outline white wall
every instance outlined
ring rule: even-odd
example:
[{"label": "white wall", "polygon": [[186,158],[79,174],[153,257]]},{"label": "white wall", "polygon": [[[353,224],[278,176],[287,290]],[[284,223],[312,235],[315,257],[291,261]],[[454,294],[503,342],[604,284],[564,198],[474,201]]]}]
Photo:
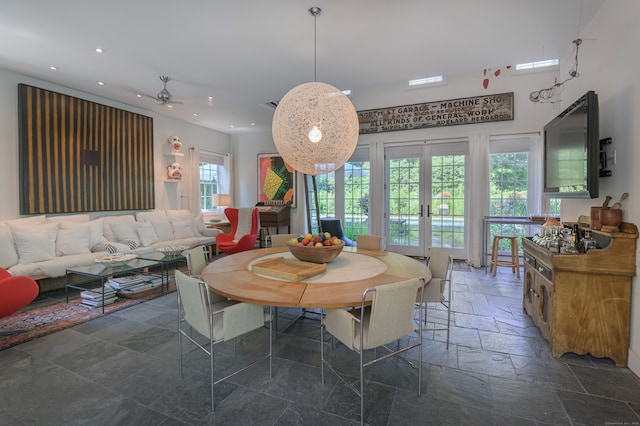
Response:
[{"label": "white wall", "polygon": [[[3,172],[2,197],[0,204],[0,220],[19,217],[19,187],[17,85],[23,83],[92,101],[102,104],[145,115],[153,118],[154,138],[155,199],[156,209],[165,209],[188,208],[188,192],[186,186],[188,158],[188,147],[196,147],[222,152],[230,152],[230,136],[226,134],[194,125],[152,112],[70,89],[0,69],[0,145],[2,149],[0,157],[0,168]],[[183,143],[184,159],[179,160],[183,168],[183,174],[185,181],[178,184],[164,184],[164,177],[169,158],[163,157],[163,146],[170,135],[179,135]],[[99,215],[113,214],[105,212]]]},{"label": "white wall", "polygon": [[[623,220],[638,225],[640,221],[640,189],[637,184],[640,180],[640,150],[637,145],[640,138],[640,80],[637,73],[640,68],[640,58],[637,54],[637,42],[640,38],[640,3],[635,0],[608,0],[579,36],[585,40],[580,48],[579,78],[567,83],[564,97],[566,101],[565,107],[588,90],[595,90],[599,98],[600,124],[600,137],[612,137],[613,141],[611,148],[616,150],[617,163],[609,167],[612,171],[612,177],[600,179],[600,200],[572,200],[562,203],[562,218],[568,220],[582,214],[588,214],[591,205],[601,205],[606,195],[611,195],[616,202],[623,192],[629,192],[629,199],[623,203]],[[640,291],[636,277],[632,285],[631,339],[628,364],[636,375],[640,375]],[[636,249],[636,275],[639,273],[640,251]]]},{"label": "white wall", "polygon": [[[278,154],[272,139],[271,132],[264,132],[232,136],[232,146],[235,166],[233,179],[234,197],[234,206],[245,207],[254,206],[258,200],[258,154]],[[304,185],[302,174],[296,173],[297,182],[296,203],[297,207],[291,210],[291,217],[290,224],[292,233],[302,233],[304,229],[305,218]]]}]

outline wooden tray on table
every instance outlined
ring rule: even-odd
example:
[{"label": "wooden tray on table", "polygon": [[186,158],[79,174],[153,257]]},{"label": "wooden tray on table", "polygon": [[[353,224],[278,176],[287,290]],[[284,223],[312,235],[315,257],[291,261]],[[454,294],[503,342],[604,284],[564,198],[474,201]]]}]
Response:
[{"label": "wooden tray on table", "polygon": [[292,281],[298,281],[321,273],[325,271],[327,265],[297,260],[298,259],[286,259],[283,257],[274,257],[252,264],[252,272]]}]

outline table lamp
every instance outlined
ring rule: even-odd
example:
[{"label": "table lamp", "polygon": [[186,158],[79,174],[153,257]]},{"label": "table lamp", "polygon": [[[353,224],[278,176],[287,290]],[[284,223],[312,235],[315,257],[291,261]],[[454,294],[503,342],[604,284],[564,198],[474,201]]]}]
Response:
[{"label": "table lamp", "polygon": [[231,205],[231,198],[230,194],[213,194],[212,197],[212,206],[216,207],[216,211],[217,210],[221,207],[226,207]]}]

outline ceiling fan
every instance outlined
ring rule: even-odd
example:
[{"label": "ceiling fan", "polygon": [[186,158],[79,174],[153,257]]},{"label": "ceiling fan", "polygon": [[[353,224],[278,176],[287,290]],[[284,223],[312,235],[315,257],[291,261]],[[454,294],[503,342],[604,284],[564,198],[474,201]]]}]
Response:
[{"label": "ceiling fan", "polygon": [[164,85],[162,90],[155,96],[145,95],[144,96],[160,101],[161,105],[168,104],[182,104],[182,102],[176,101],[173,100],[173,97],[167,88],[167,84],[171,79],[171,77],[162,75],[158,77],[162,81]]}]

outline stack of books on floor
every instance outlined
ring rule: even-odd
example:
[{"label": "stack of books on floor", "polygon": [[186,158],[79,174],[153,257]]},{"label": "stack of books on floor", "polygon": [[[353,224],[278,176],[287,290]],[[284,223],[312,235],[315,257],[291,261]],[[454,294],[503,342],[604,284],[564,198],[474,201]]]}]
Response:
[{"label": "stack of books on floor", "polygon": [[113,278],[108,281],[108,286],[116,292],[131,294],[139,293],[154,287],[161,286],[163,281],[161,276],[157,276],[138,274],[137,275],[123,276],[124,277]]},{"label": "stack of books on floor", "polygon": [[86,290],[81,292],[81,305],[85,306],[90,308],[99,307],[113,303],[117,300],[117,295],[115,290],[108,286],[104,286],[104,294],[98,289],[90,291]]}]

